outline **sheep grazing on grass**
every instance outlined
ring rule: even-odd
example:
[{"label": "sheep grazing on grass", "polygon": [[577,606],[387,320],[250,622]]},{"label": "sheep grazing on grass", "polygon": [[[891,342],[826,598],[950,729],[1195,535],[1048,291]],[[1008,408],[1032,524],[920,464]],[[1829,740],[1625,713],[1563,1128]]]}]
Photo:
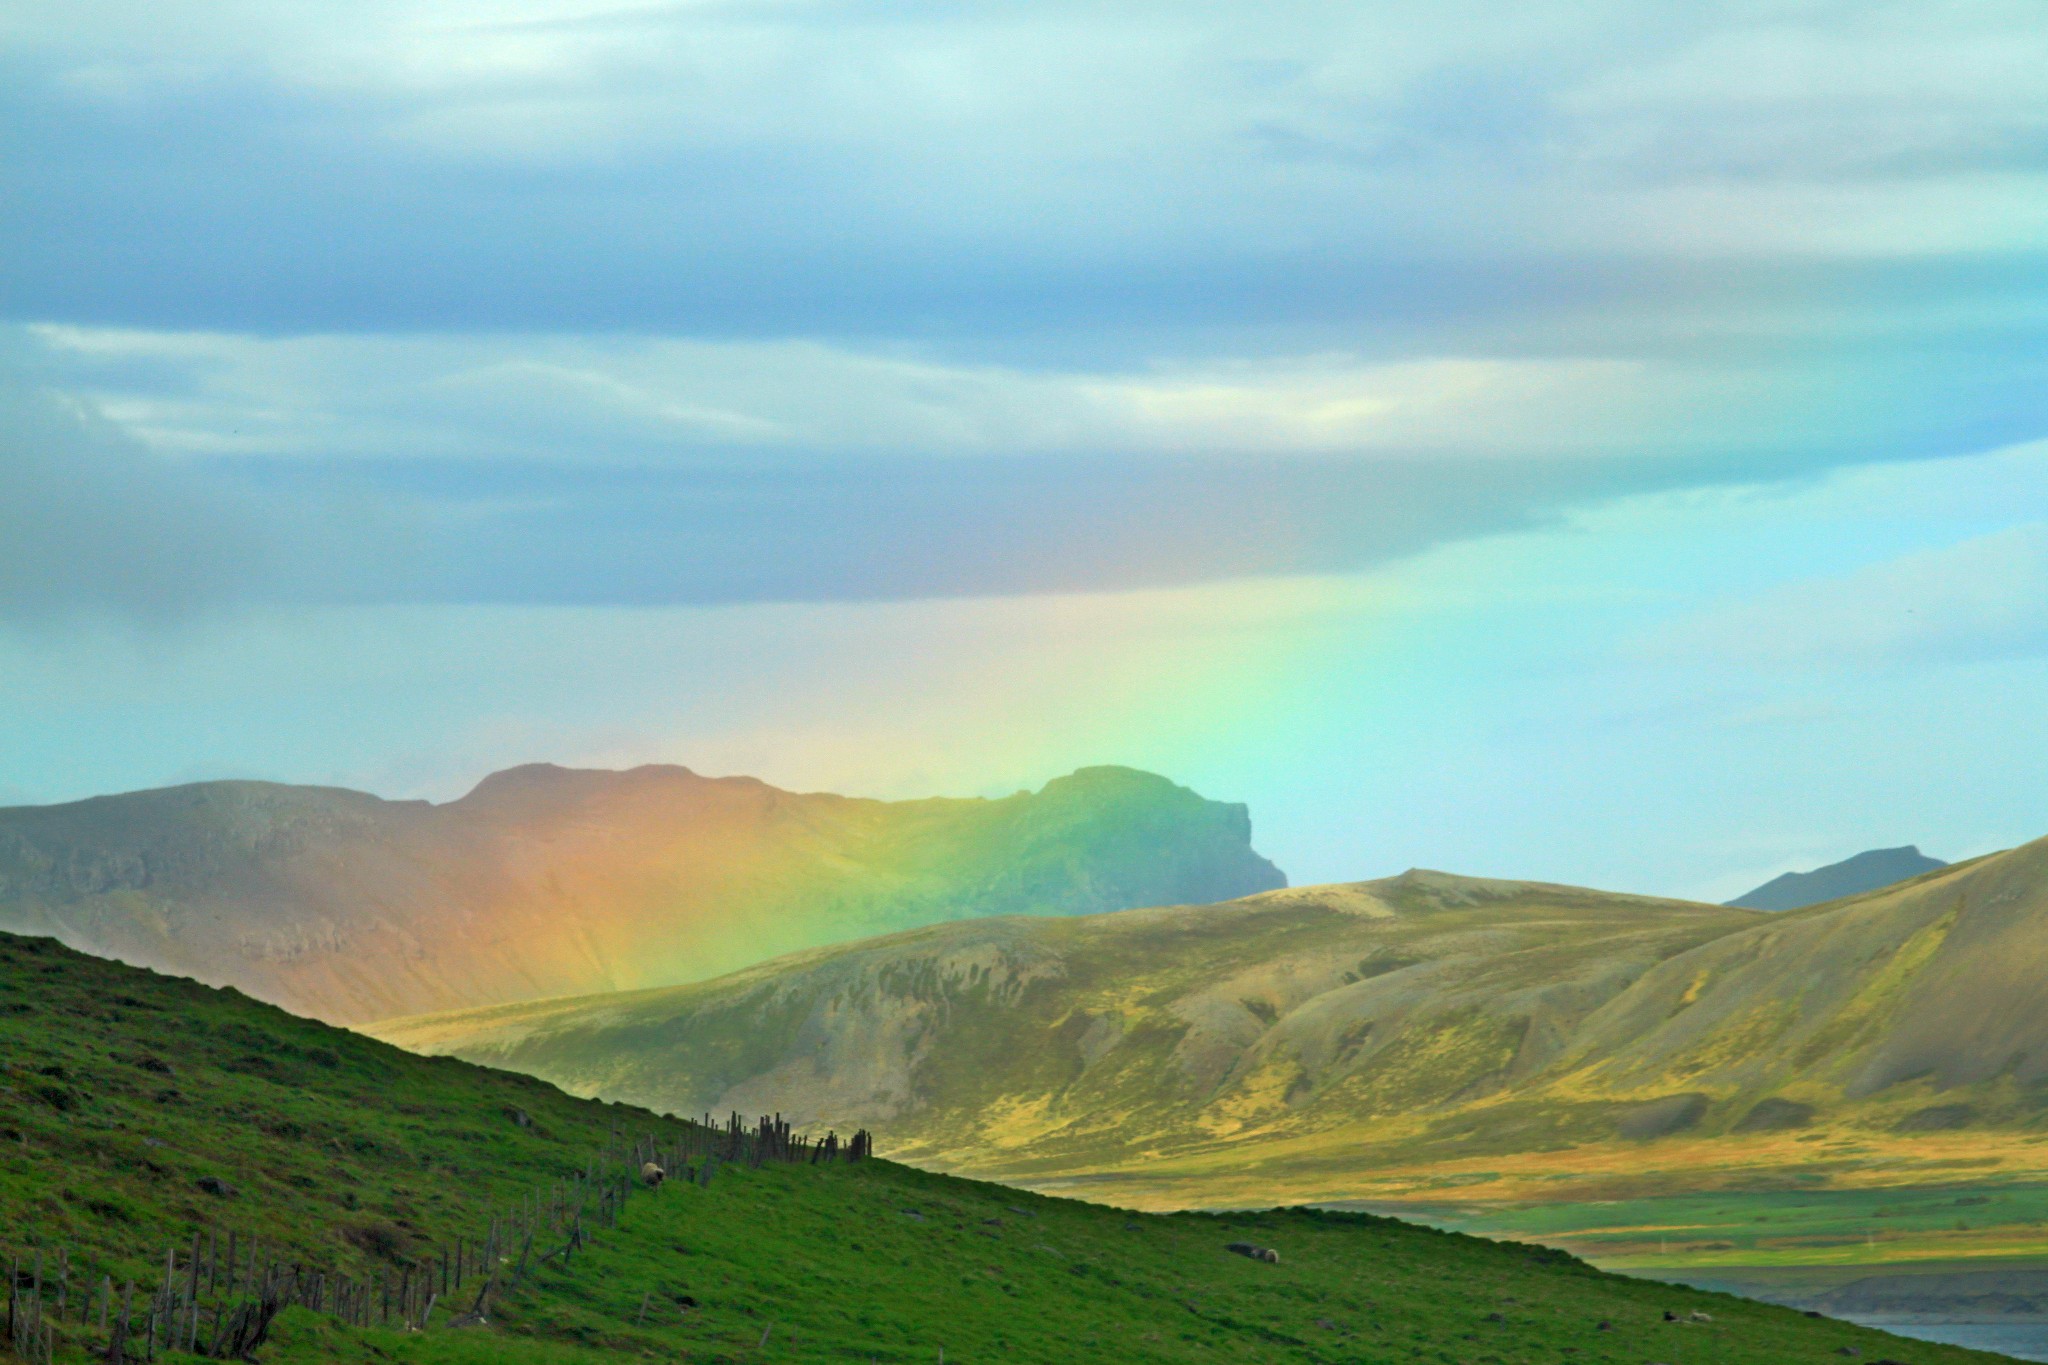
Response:
[{"label": "sheep grazing on grass", "polygon": [[1280,1258],[1276,1250],[1242,1242],[1234,1242],[1227,1245],[1226,1250],[1264,1263],[1277,1264]]},{"label": "sheep grazing on grass", "polygon": [[659,1187],[667,1177],[663,1168],[652,1161],[643,1164],[640,1174],[642,1182],[649,1187]]}]

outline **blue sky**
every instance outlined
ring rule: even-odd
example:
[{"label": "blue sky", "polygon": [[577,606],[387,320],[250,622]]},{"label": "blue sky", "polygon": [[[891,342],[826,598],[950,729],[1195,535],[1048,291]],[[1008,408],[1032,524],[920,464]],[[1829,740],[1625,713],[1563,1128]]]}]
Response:
[{"label": "blue sky", "polygon": [[513,761],[669,762],[876,795],[1008,791],[1088,761],[1135,762],[1252,806],[1261,844],[1300,880],[1377,875],[1415,863],[1695,895],[1731,894],[1780,870],[1909,839],[1950,858],[2048,833],[2042,677],[2048,600],[2048,23],[2038,5],[937,5],[876,3],[157,5],[0,6],[0,787],[0,799],[40,801],[206,776],[255,775],[442,797]]}]

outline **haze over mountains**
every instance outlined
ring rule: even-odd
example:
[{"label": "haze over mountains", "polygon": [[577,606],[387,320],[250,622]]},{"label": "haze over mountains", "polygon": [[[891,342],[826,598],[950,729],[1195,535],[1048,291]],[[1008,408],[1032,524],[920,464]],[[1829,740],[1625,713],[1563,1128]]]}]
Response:
[{"label": "haze over mountains", "polygon": [[1728,905],[1764,910],[1788,910],[1875,890],[1949,865],[1921,853],[1917,846],[1908,846],[1868,851],[1805,873],[1788,872],[1730,901]]},{"label": "haze over mountains", "polygon": [[397,1022],[381,1030],[393,1042],[529,1071],[574,1089],[681,1111],[774,1103],[803,1120],[879,1125],[896,1154],[949,1169],[1042,1184],[1084,1180],[1136,1201],[1216,1203],[1238,1197],[1354,1197],[1377,1184],[1411,1193],[1468,1160],[1476,1183],[1632,1179],[1634,1143],[1682,1136],[1691,1168],[1780,1169],[1820,1182],[1906,1143],[1922,1175],[1941,1171],[1940,1134],[1969,1132],[1968,1166],[1987,1176],[2048,1114],[2048,840],[1828,905],[1777,914],[1417,871],[1384,881],[1278,891],[1225,903],[1058,920],[982,919],[809,952],[683,988]]},{"label": "haze over mountains", "polygon": [[456,802],[388,801],[358,791],[254,782],[216,782],[0,812],[0,930],[51,935],[82,950],[226,986],[330,1022],[353,1023],[432,1010],[696,980],[796,949],[982,913],[1067,914],[1245,894],[1286,885],[1281,872],[1252,849],[1246,808],[1207,800],[1154,774],[1093,767],[1008,798],[892,802],[782,791],[750,778],[709,778],[667,765],[612,772],[530,765],[494,774]]}]

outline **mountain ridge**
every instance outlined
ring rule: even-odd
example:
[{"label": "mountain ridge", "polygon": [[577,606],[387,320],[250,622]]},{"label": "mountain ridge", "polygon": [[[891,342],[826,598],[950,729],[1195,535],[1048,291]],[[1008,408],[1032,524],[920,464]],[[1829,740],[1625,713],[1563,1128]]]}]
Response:
[{"label": "mountain ridge", "polygon": [[1869,850],[1807,872],[1787,872],[1725,903],[1736,907],[1777,911],[1795,909],[1880,889],[1950,865],[1922,854],[1915,844],[1893,848]]},{"label": "mountain ridge", "polygon": [[705,777],[669,764],[616,772],[532,764],[492,774],[450,802],[392,801],[349,789],[234,780],[155,789],[51,806],[0,808],[0,928],[48,934],[87,951],[226,985],[334,1022],[352,1023],[427,1010],[697,979],[799,947],[985,912],[1060,914],[1284,886],[1285,876],[1252,849],[1249,813],[1136,769],[1088,768],[1012,797],[898,801],[782,791],[757,779]]},{"label": "mountain ridge", "polygon": [[[685,1108],[736,1102],[774,1088],[786,1111],[825,1122],[858,1112],[887,1123],[920,1159],[973,1169],[978,1149],[1019,1150],[1028,1136],[1038,1164],[1058,1165],[1057,1149],[1090,1127],[1116,1081],[1113,1053],[1126,1046],[1160,1074],[1161,1094],[1115,1101],[1147,1118],[1117,1139],[1125,1147],[1191,1146],[1257,1132],[1273,1115],[1300,1107],[1293,1076],[1265,1076],[1276,1051],[1305,1051],[1339,1067],[1379,1043],[1353,1031],[1343,1003],[1380,995],[1382,1030],[1454,1035],[1499,994],[1503,960],[1553,957],[1563,941],[1599,943],[1610,957],[1645,965],[1759,917],[1754,911],[1418,870],[1374,881],[1277,890],[1218,905],[1149,907],[1046,924],[1012,917],[925,928],[764,963],[718,981],[597,1001],[564,1001],[375,1025],[377,1035],[419,1050],[444,1051],[546,1076],[572,1090]],[[1553,1021],[1579,1016],[1634,978],[1626,972],[1604,981],[1567,980],[1537,987],[1540,1012]],[[1000,1074],[1017,1037],[1039,1038],[1012,1067],[1044,1082],[1028,1096],[973,1088],[978,1079]],[[965,1130],[918,1116],[919,1095],[968,1086],[949,1111]],[[1547,1026],[1523,1032],[1524,1068],[1553,1052],[1563,1037]],[[979,1006],[997,1015],[959,1048],[949,1036]],[[1462,1089],[1475,1079],[1448,1067],[1416,1084]],[[1141,1002],[1151,971],[1167,980],[1166,997]],[[1046,1111],[1020,1119],[1016,1106]],[[689,1028],[692,1011],[711,1023]],[[635,1050],[612,1045],[630,1034]]]},{"label": "mountain ridge", "polygon": [[1773,913],[1416,870],[1379,881],[1277,890],[1222,904],[1144,909],[1058,921],[1003,919],[939,925],[761,964],[742,974],[627,998],[396,1021],[378,1033],[404,1046],[533,1072],[572,1090],[687,1111],[774,1095],[800,1119],[881,1126],[901,1159],[1048,1188],[1114,1189],[1119,1199],[1157,1207],[1261,1198],[1415,1198],[1446,1180],[1477,1181],[1462,1197],[1553,1198],[1572,1187],[1603,1198],[1656,1180],[1631,1151],[1661,1141],[1687,1153],[1670,1179],[1869,1180],[1868,1163],[1959,1181],[2042,1171],[2033,1136],[2048,1123],[2048,839],[1825,905]]}]

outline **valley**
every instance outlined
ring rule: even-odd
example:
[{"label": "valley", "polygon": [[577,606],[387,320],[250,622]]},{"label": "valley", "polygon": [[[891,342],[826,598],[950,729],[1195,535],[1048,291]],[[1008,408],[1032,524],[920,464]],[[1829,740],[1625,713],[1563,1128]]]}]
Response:
[{"label": "valley", "polygon": [[[1365,1213],[1307,1209],[1165,1214],[1135,1213],[877,1161],[755,1162],[708,1130],[643,1108],[572,1097],[529,1077],[414,1055],[199,984],[86,957],[49,940],[0,935],[0,1250],[20,1270],[11,1306],[38,1330],[38,1360],[105,1360],[112,1327],[96,1306],[114,1286],[139,1351],[151,1307],[202,1343],[249,1291],[219,1274],[223,1247],[299,1286],[357,1286],[340,1311],[285,1302],[255,1357],[275,1365],[320,1362],[576,1365],[623,1359],[1043,1362],[1339,1362],[1548,1358],[1625,1365],[1650,1357],[1716,1365],[1765,1365],[1844,1354],[1945,1365],[1997,1359],[1718,1294],[1601,1273],[1556,1250],[1456,1235]],[[690,1152],[676,1179],[652,1189],[632,1184],[628,1153]],[[453,1294],[423,1292],[449,1283],[449,1253],[472,1270]],[[1233,1242],[1275,1251],[1272,1264],[1229,1251]],[[571,1227],[588,1231],[571,1255],[554,1243]],[[548,1233],[519,1252],[518,1228]],[[165,1362],[200,1357],[160,1348]]]},{"label": "valley", "polygon": [[1144,910],[1061,921],[978,920],[816,951],[687,987],[379,1023],[374,1031],[406,1046],[532,1071],[573,1089],[693,1112],[772,1093],[807,1122],[878,1125],[890,1155],[923,1166],[1148,1210],[1305,1203],[1404,1211],[1473,1230],[1533,1236],[1615,1266],[1656,1274],[1735,1268],[2021,1262],[2048,1257],[2048,1026],[2042,958],[2048,939],[2048,845],[2033,844],[1819,907],[1768,913],[1418,871],[1378,882],[1282,890],[1219,905]]},{"label": "valley", "polygon": [[[1973,1310],[2010,1323],[2048,1317],[2048,1300],[1996,1287],[2048,1261],[2048,1096],[2034,948],[2048,917],[2048,846],[2030,845],[1817,906],[1774,912],[1416,870],[1378,881],[1264,890],[1226,900],[1075,914],[1077,899],[1126,896],[1173,877],[1279,879],[1248,847],[1248,823],[1159,779],[1097,769],[1035,797],[928,812],[919,874],[871,828],[866,862],[834,861],[837,929],[874,914],[938,916],[936,922],[784,954],[704,980],[354,1022],[399,1047],[527,1074],[598,1103],[657,1114],[782,1113],[806,1131],[877,1129],[884,1156],[919,1170],[1152,1214],[1297,1206],[1354,1211],[1560,1248],[1604,1267],[1832,1311],[1913,1303],[1922,1317]],[[616,776],[655,787],[664,847],[679,847],[670,802],[683,800],[715,858],[669,862],[668,896],[741,863],[698,805],[739,800],[771,829],[797,818],[774,796],[675,773],[595,775],[555,771],[486,783],[487,808],[526,812],[496,849],[553,868],[611,827]],[[274,843],[234,855],[269,878],[336,864],[288,821]],[[631,961],[630,935],[694,932],[636,911],[607,914],[610,960]],[[228,883],[146,863],[149,889]],[[961,854],[960,819],[983,820],[987,862]],[[68,903],[101,914],[127,893],[88,885]],[[517,938],[479,902],[482,951]],[[1028,902],[1037,913],[949,917],[955,909]],[[345,876],[329,892],[392,913]],[[809,848],[847,834],[804,816]],[[180,932],[224,917],[184,904]],[[809,872],[778,883],[801,899]],[[362,848],[398,845],[387,830]]]}]

